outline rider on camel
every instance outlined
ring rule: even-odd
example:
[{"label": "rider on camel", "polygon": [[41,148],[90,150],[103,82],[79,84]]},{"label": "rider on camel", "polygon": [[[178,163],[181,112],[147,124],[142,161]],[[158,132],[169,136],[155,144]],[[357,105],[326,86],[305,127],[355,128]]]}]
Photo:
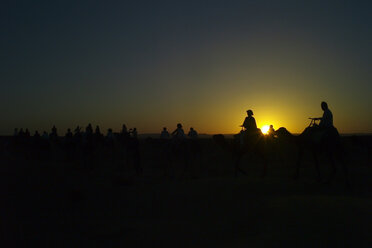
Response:
[{"label": "rider on camel", "polygon": [[316,118],[314,119],[319,120],[320,120],[319,127],[323,129],[328,129],[333,127],[333,115],[331,111],[329,109],[327,103],[323,101],[321,104],[321,107],[324,112],[322,117]]},{"label": "rider on camel", "polygon": [[321,101],[321,107],[324,112],[322,117],[317,118],[313,118],[313,120],[320,120],[320,121],[319,125],[315,125],[313,126],[315,133],[318,133],[319,139],[321,139],[338,136],[338,132],[336,128],[333,125],[333,115],[331,111],[329,109],[327,103],[323,101],[322,103]]},{"label": "rider on camel", "polygon": [[246,141],[252,140],[254,137],[255,136],[259,134],[255,119],[253,116],[253,111],[251,110],[247,110],[247,115],[248,115],[241,126],[243,129],[240,134],[240,141],[242,144],[247,142]]},{"label": "rider on camel", "polygon": [[178,140],[181,140],[185,138],[186,137],[184,131],[182,127],[182,124],[178,123],[177,125],[177,129],[172,132],[172,137]]},{"label": "rider on camel", "polygon": [[244,127],[245,131],[249,133],[253,133],[257,131],[257,127],[255,119],[253,116],[253,111],[251,110],[247,110],[247,115],[248,115],[245,119],[241,127]]}]

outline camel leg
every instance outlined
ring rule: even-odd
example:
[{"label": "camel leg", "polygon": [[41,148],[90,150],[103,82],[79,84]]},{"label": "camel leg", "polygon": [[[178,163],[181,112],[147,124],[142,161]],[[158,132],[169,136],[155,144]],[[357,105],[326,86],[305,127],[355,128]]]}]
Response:
[{"label": "camel leg", "polygon": [[171,155],[166,156],[164,166],[165,164],[164,169],[164,176],[171,178],[173,178],[175,173],[174,172],[174,166],[173,168],[174,163],[174,159],[173,154],[169,154]]},{"label": "camel leg", "polygon": [[184,169],[182,174],[182,178],[185,177],[186,174],[189,169],[189,157],[187,153],[185,153],[187,152],[183,153],[183,159],[184,165]]},{"label": "camel leg", "polygon": [[342,150],[338,151],[340,152],[339,157],[340,157],[340,161],[342,165],[342,168],[344,173],[345,179],[345,183],[347,187],[347,188],[351,188],[351,185],[349,180],[348,169],[348,161],[346,157],[344,152]]},{"label": "camel leg", "polygon": [[130,151],[127,149],[125,149],[125,166],[128,166],[130,162]]},{"label": "camel leg", "polygon": [[263,154],[262,157],[261,157],[263,161],[263,170],[262,177],[265,177],[267,175],[267,171],[268,161],[267,159]]},{"label": "camel leg", "polygon": [[335,164],[334,158],[332,153],[329,153],[328,156],[329,161],[331,165],[332,170],[330,175],[327,181],[328,184],[332,181],[337,171],[337,168]]},{"label": "camel leg", "polygon": [[240,157],[239,154],[235,162],[235,169],[234,173],[235,177],[237,177],[239,168]]},{"label": "camel leg", "polygon": [[295,180],[297,180],[299,176],[299,170],[301,165],[302,157],[303,157],[304,149],[301,147],[298,154],[296,170],[294,177]]},{"label": "camel leg", "polygon": [[242,155],[238,155],[235,163],[235,177],[237,177],[238,173],[239,172],[245,175],[247,175],[247,173],[239,167],[240,162]]},{"label": "camel leg", "polygon": [[346,162],[343,158],[341,162],[342,163],[342,167],[344,172],[345,179],[345,183],[347,187],[347,188],[351,188],[351,185],[349,180],[348,167]]},{"label": "camel leg", "polygon": [[143,172],[141,165],[141,161],[139,151],[136,151],[134,155],[134,159],[133,160],[135,161],[133,161],[137,176],[141,176]]},{"label": "camel leg", "polygon": [[313,159],[314,157],[315,166],[317,173],[317,181],[320,182],[321,180],[321,175],[319,167],[318,157],[317,156],[316,151],[313,151]]}]

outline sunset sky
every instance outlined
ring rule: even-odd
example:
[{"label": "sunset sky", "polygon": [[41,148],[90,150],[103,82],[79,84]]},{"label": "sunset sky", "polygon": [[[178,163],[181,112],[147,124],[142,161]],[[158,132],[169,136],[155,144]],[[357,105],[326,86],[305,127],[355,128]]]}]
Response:
[{"label": "sunset sky", "polygon": [[117,132],[123,123],[130,127],[136,127],[140,133],[160,132],[164,125],[173,131],[179,121],[187,129],[192,126],[200,133],[233,133],[238,132],[248,109],[252,109],[258,126],[273,124],[275,129],[283,126],[293,133],[301,132],[309,123],[308,117],[319,117],[323,114],[319,104],[326,100],[334,116],[334,125],[343,133],[372,133],[372,4],[368,1],[298,1],[292,0],[194,1],[19,1],[3,1],[0,6],[0,109],[1,113],[0,134],[11,134],[14,128],[29,128],[32,132],[36,129],[49,131],[54,123],[64,133],[67,127],[85,126],[89,123],[100,126],[105,132],[110,126]]}]

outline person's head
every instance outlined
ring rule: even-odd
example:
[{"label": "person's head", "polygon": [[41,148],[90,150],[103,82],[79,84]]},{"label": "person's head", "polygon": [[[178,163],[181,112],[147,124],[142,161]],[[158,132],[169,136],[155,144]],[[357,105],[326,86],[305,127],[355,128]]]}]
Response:
[{"label": "person's head", "polygon": [[194,130],[193,127],[190,127],[190,131],[193,131]]},{"label": "person's head", "polygon": [[182,128],[182,124],[180,123],[178,123],[177,126],[177,128]]},{"label": "person's head", "polygon": [[108,133],[112,133],[112,129],[110,127],[108,130]]},{"label": "person's head", "polygon": [[273,125],[270,125],[270,128],[273,129]]},{"label": "person's head", "polygon": [[328,107],[327,103],[323,101],[321,104],[321,107],[323,111],[327,110],[328,108]]},{"label": "person's head", "polygon": [[251,110],[247,110],[247,114],[248,116],[252,116],[253,115],[253,111]]},{"label": "person's head", "polygon": [[166,131],[168,129],[165,127],[163,127],[163,131]]},{"label": "person's head", "polygon": [[71,130],[69,127],[67,130],[70,134]]}]

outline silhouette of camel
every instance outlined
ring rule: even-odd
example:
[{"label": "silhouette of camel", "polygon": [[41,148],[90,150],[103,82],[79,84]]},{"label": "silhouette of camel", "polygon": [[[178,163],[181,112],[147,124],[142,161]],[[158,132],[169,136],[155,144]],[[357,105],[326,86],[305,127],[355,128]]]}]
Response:
[{"label": "silhouette of camel", "polygon": [[332,171],[327,181],[325,182],[330,183],[334,176],[337,170],[335,162],[335,157],[340,157],[345,175],[345,182],[349,187],[348,174],[348,169],[345,160],[343,156],[344,153],[339,134],[336,128],[332,127],[327,135],[322,135],[322,130],[319,130],[315,125],[314,127],[313,122],[298,136],[292,135],[287,129],[283,127],[279,128],[276,132],[277,137],[280,142],[292,142],[296,145],[298,149],[298,153],[296,165],[296,170],[294,178],[298,180],[299,174],[299,170],[306,150],[311,152],[314,159],[316,169],[318,177],[318,181],[322,181],[321,174],[319,168],[318,153],[324,152],[328,158],[332,168]]},{"label": "silhouette of camel", "polygon": [[[197,139],[178,139],[174,138],[170,139],[154,139],[150,138],[145,141],[150,145],[152,150],[157,150],[155,149],[160,148],[159,153],[159,160],[158,162],[162,165],[164,174],[167,177],[171,177],[173,178],[177,176],[184,177],[188,173],[192,173],[190,166],[192,166],[196,163],[200,164],[200,160],[202,155],[202,150],[200,145]],[[201,168],[198,169],[201,170]]]},{"label": "silhouette of camel", "polygon": [[132,136],[127,132],[121,132],[123,133],[119,134],[119,139],[125,151],[126,159],[126,164],[132,163],[135,169],[138,176],[140,176],[143,172],[141,165],[140,145],[139,142],[137,135]]},{"label": "silhouette of camel", "polygon": [[225,150],[229,151],[233,155],[234,163],[234,175],[237,176],[239,172],[247,176],[247,174],[240,166],[240,162],[242,158],[246,155],[252,155],[260,158],[263,164],[263,168],[262,177],[266,176],[267,172],[267,165],[268,161],[267,160],[268,150],[266,144],[267,141],[265,136],[263,135],[261,131],[257,131],[255,134],[250,136],[249,139],[243,142],[241,140],[242,135],[235,135],[233,141],[232,139],[229,143],[222,134],[213,135],[212,140]]}]

